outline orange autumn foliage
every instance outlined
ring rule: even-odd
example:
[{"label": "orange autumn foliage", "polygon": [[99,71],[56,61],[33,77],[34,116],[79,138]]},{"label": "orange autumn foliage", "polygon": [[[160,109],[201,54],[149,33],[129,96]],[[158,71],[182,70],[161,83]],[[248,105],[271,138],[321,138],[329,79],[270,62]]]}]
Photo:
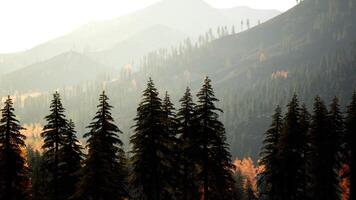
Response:
[{"label": "orange autumn foliage", "polygon": [[43,127],[38,123],[34,123],[36,124],[26,124],[22,126],[26,129],[21,131],[21,133],[25,135],[27,137],[25,143],[26,141],[26,146],[33,148],[35,150],[41,151],[41,147],[43,143],[43,138],[42,140],[41,134]]},{"label": "orange autumn foliage", "polygon": [[342,195],[342,200],[347,200],[349,199],[350,189],[350,180],[346,177],[345,176],[349,171],[349,166],[345,164],[340,168],[339,173],[340,178],[341,176],[340,182],[339,184],[341,189]]},{"label": "orange autumn foliage", "polygon": [[257,175],[260,171],[261,170],[259,167],[255,166],[253,160],[250,158],[245,158],[241,160],[237,159],[234,161],[234,165],[236,166],[235,172],[240,172],[242,176],[246,178],[246,181],[243,183],[245,188],[246,188],[248,183],[251,183],[253,191],[256,193],[257,191]]}]

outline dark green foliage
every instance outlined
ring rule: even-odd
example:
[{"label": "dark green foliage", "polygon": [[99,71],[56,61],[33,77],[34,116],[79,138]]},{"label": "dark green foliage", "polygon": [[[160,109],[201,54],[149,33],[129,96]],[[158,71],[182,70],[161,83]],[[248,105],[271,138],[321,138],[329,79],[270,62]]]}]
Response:
[{"label": "dark green foliage", "polygon": [[356,198],[356,145],[356,92],[354,92],[352,99],[350,103],[347,108],[347,114],[345,122],[346,122],[346,135],[345,140],[347,152],[346,155],[346,164],[348,164],[350,168],[349,176],[350,182],[350,198],[351,200]]},{"label": "dark green foliage", "polygon": [[312,191],[310,191],[310,183],[311,179],[310,174],[311,167],[309,166],[311,165],[310,160],[312,159],[311,150],[311,139],[309,131],[311,120],[311,116],[307,109],[305,104],[303,104],[301,108],[301,115],[300,122],[301,136],[305,142],[302,156],[303,155],[305,162],[303,166],[301,166],[301,176],[304,178],[302,186],[302,190],[304,194],[305,199],[310,199],[312,194]]},{"label": "dark green foliage", "polygon": [[278,105],[272,118],[272,123],[270,127],[265,134],[265,139],[263,143],[263,147],[261,152],[261,156],[260,165],[264,166],[264,170],[265,169],[261,175],[260,180],[264,183],[259,183],[264,185],[265,189],[262,194],[259,195],[271,200],[277,199],[278,193],[278,187],[280,187],[281,182],[280,178],[280,174],[283,170],[279,164],[278,149],[278,144],[281,134],[283,126],[282,111]]},{"label": "dark green foliage", "polygon": [[5,106],[1,109],[0,130],[0,200],[26,200],[30,198],[29,189],[30,185],[29,178],[29,170],[26,165],[26,161],[22,154],[22,149],[23,151],[25,147],[25,143],[24,141],[26,137],[19,132],[23,129],[16,118],[14,111],[12,99],[11,100],[10,95],[5,102]]},{"label": "dark green foliage", "polygon": [[197,181],[197,170],[196,168],[198,164],[197,159],[198,155],[196,153],[199,149],[198,145],[195,145],[193,139],[196,132],[196,127],[194,122],[195,118],[195,110],[194,112],[195,105],[193,101],[191,93],[189,88],[187,88],[185,94],[180,100],[181,106],[177,114],[177,118],[179,122],[178,130],[179,136],[178,145],[180,154],[181,172],[181,186],[182,194],[181,199],[186,200],[191,200],[198,199],[199,193],[199,187]]},{"label": "dark green foliage", "polygon": [[161,159],[167,167],[168,170],[166,170],[162,177],[167,184],[165,194],[162,193],[163,199],[172,199],[181,195],[180,187],[181,187],[179,179],[180,179],[180,167],[178,145],[178,122],[176,118],[175,108],[169,97],[168,92],[166,92],[165,96],[162,103],[163,118],[162,118],[166,133],[167,134],[164,141],[161,142],[165,145],[167,150]]},{"label": "dark green foliage", "polygon": [[158,93],[151,78],[149,80],[147,86],[143,93],[143,98],[137,109],[137,115],[135,119],[136,124],[134,126],[134,135],[131,135],[130,142],[133,146],[131,153],[132,153],[132,171],[131,182],[132,186],[136,188],[135,197],[139,199],[155,200],[164,199],[163,195],[170,193],[169,188],[169,183],[166,181],[171,177],[164,177],[165,173],[169,173],[168,168],[169,166],[166,157],[166,153],[171,151],[167,146],[166,140],[170,140],[170,136],[162,119],[165,119],[165,113],[162,109],[161,99],[158,97]]},{"label": "dark green foliage", "polygon": [[74,195],[76,186],[79,180],[79,171],[80,171],[83,158],[82,148],[77,138],[74,124],[71,119],[67,124],[67,128],[64,134],[63,146],[60,150],[60,161],[59,172],[60,170],[59,182],[61,186],[60,189],[60,193],[63,199],[67,199]]},{"label": "dark green foliage", "polygon": [[300,109],[298,100],[296,95],[294,95],[291,101],[288,105],[288,110],[285,116],[284,121],[282,134],[279,141],[279,158],[282,171],[281,172],[281,183],[279,187],[279,197],[276,199],[287,199],[294,200],[305,199],[304,186],[305,177],[304,176],[304,170],[306,161],[304,155],[304,151],[306,142],[304,134],[301,129],[301,125],[300,121],[301,117]]},{"label": "dark green foliage", "polygon": [[222,110],[216,107],[215,104],[218,100],[215,96],[211,85],[211,81],[208,77],[204,79],[204,83],[201,89],[197,94],[198,102],[195,109],[196,113],[197,132],[194,137],[194,142],[199,148],[196,153],[200,156],[199,159],[200,170],[197,176],[200,178],[202,191],[202,196],[205,200],[214,199],[219,199],[223,200],[232,198],[234,184],[234,180],[232,176],[232,172],[233,166],[231,162],[231,157],[226,140],[225,130],[223,125],[219,120],[219,116],[218,112],[222,112]]},{"label": "dark green foliage", "polygon": [[64,139],[67,128],[67,121],[64,114],[65,109],[63,107],[60,96],[57,91],[53,96],[50,107],[50,114],[45,117],[47,123],[44,127],[41,135],[44,139],[44,143],[42,147],[43,151],[43,169],[46,170],[46,177],[47,181],[46,188],[48,199],[53,200],[62,199],[64,194],[60,193],[60,184],[59,179],[61,175],[59,167],[60,165],[60,150],[64,143]]},{"label": "dark green foliage", "polygon": [[39,151],[35,150],[28,146],[27,151],[27,156],[30,172],[31,184],[31,188],[32,200],[42,200],[46,199],[46,192],[44,188],[45,188],[45,174],[42,170],[42,157]]},{"label": "dark green foliage", "polygon": [[104,92],[100,95],[98,109],[93,120],[88,127],[91,130],[83,136],[88,139],[87,142],[88,154],[84,164],[81,176],[74,199],[87,200],[121,200],[128,197],[127,179],[126,174],[127,175],[125,154],[122,148],[122,142],[120,139],[118,134],[122,133],[114,123],[114,120],[111,115],[112,106],[108,102],[108,98]]},{"label": "dark green foliage", "polygon": [[[338,136],[330,130],[330,126],[332,121],[328,119],[328,111],[325,105],[321,99],[317,97],[314,104],[314,111],[312,117],[310,130],[311,138],[311,165],[312,179],[311,183],[312,199],[319,200],[334,200],[339,199],[338,181],[337,177],[336,164],[336,159],[337,153],[336,149],[338,144]],[[339,112],[335,110],[337,106],[337,102],[334,102],[334,112]]]}]

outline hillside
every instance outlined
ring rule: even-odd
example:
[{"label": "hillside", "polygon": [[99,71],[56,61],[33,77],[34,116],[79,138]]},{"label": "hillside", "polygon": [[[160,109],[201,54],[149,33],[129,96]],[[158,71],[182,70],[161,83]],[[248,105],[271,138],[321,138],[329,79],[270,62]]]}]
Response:
[{"label": "hillside", "polygon": [[[152,76],[162,95],[167,90],[178,108],[177,103],[187,85],[191,85],[194,94],[200,86],[203,78],[206,74],[213,80],[213,84],[220,102],[220,107],[226,111],[222,116],[231,146],[233,156],[238,157],[250,156],[257,158],[264,132],[268,125],[272,112],[278,103],[284,108],[289,98],[293,93],[297,93],[302,101],[310,108],[313,98],[319,94],[324,100],[329,100],[336,95],[340,97],[341,102],[344,106],[356,84],[356,21],[356,16],[354,0],[328,0],[324,2],[316,0],[305,0],[294,8],[279,16],[258,26],[237,34],[228,36],[196,45],[187,44],[173,50],[169,55],[156,52],[149,54],[138,72],[130,72],[121,76],[118,80],[110,82],[105,87],[115,108],[114,116],[125,133],[126,140],[130,135],[132,123],[135,113],[135,108],[148,78]],[[103,86],[97,83],[95,87],[81,86],[75,91],[63,91],[64,101],[68,106],[68,115],[76,121],[80,134],[85,131],[85,127],[90,119],[88,115],[95,106],[96,98]],[[42,116],[31,116],[27,111],[32,109],[30,105],[36,105],[37,113],[46,113],[48,106],[48,100],[44,98],[31,99],[21,111],[20,115],[27,124],[42,121]]]},{"label": "hillside", "polygon": [[73,51],[61,54],[51,59],[31,65],[23,69],[17,70],[4,76],[0,77],[0,84],[5,88],[9,90],[24,92],[27,91],[42,91],[53,90],[57,88],[62,88],[66,86],[72,86],[84,81],[95,80],[98,74],[100,74],[111,71],[111,69],[103,65],[96,63],[86,56],[76,52]]},{"label": "hillside", "polygon": [[348,1],[329,0],[322,3],[316,0],[306,0],[287,12],[269,21],[242,33],[222,38],[188,53],[168,59],[160,68],[147,66],[152,71],[140,76],[144,77],[151,76],[157,81],[159,86],[179,94],[183,93],[184,86],[189,83],[197,88],[203,76],[207,75],[213,79],[218,94],[221,100],[221,106],[226,112],[223,116],[235,157],[249,155],[256,157],[261,143],[263,131],[269,126],[266,122],[277,104],[284,106],[291,95],[295,92],[310,106],[314,96],[319,95],[328,100],[335,95],[339,96],[344,106],[356,84],[355,40],[356,26],[355,5],[352,0]]},{"label": "hillside", "polygon": [[177,44],[185,39],[187,35],[177,30],[161,25],[155,25],[134,35],[128,39],[124,41],[120,42],[114,46],[100,52],[88,53],[88,56],[97,61],[106,65],[107,66],[119,68],[123,66],[132,62],[137,62],[149,52],[159,49],[164,48],[168,48]]}]

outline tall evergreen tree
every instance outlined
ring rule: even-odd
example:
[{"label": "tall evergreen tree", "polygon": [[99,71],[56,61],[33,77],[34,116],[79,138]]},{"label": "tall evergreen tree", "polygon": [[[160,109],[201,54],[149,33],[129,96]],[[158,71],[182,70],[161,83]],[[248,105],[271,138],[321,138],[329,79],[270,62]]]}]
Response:
[{"label": "tall evergreen tree", "polygon": [[104,92],[100,95],[98,109],[93,120],[88,127],[91,130],[83,136],[88,139],[87,142],[88,153],[87,158],[84,163],[85,164],[82,171],[82,176],[78,185],[74,199],[89,200],[121,200],[128,197],[127,180],[126,175],[127,171],[125,167],[126,163],[125,154],[122,148],[123,144],[118,135],[122,133],[118,127],[114,124],[114,120],[111,115],[112,106],[108,102],[108,98]]},{"label": "tall evergreen tree", "polygon": [[260,180],[264,182],[263,184],[266,188],[265,194],[260,194],[260,196],[264,196],[268,199],[273,200],[277,199],[278,195],[278,187],[280,187],[281,182],[279,173],[283,170],[280,166],[278,158],[278,144],[281,134],[283,126],[282,111],[278,105],[272,118],[272,123],[270,127],[265,134],[265,139],[263,142],[263,147],[261,153],[261,157],[260,165],[264,166],[264,171],[261,176]]},{"label": "tall evergreen tree", "polygon": [[303,153],[302,155],[305,161],[304,165],[302,166],[301,167],[301,175],[304,179],[304,181],[302,185],[302,191],[304,191],[304,197],[306,200],[311,198],[310,184],[311,180],[310,174],[311,166],[310,168],[311,162],[310,164],[311,156],[311,139],[309,130],[311,121],[311,115],[308,110],[305,104],[303,104],[301,108],[300,125],[301,134],[302,140],[303,140],[305,141],[304,146]]},{"label": "tall evergreen tree", "polygon": [[167,186],[167,190],[163,191],[166,193],[161,195],[166,199],[172,199],[177,198],[181,195],[180,182],[179,184],[180,172],[180,167],[178,145],[178,122],[176,118],[176,114],[174,106],[170,99],[168,92],[166,92],[164,98],[162,102],[163,120],[163,125],[165,126],[165,130],[167,135],[165,139],[164,144],[166,147],[167,151],[162,157],[164,162],[165,162],[168,169],[163,176],[166,180]]},{"label": "tall evergreen tree", "polygon": [[311,152],[312,158],[311,162],[312,166],[312,182],[311,186],[313,194],[312,195],[312,199],[319,200],[334,200],[339,199],[338,183],[335,158],[336,158],[336,154],[335,150],[337,147],[337,137],[330,129],[331,120],[328,119],[328,111],[322,100],[318,97],[316,97],[314,105],[314,112],[312,116],[311,127],[310,131],[311,137]]},{"label": "tall evergreen tree", "polygon": [[2,115],[0,121],[0,175],[0,199],[7,200],[26,200],[30,198],[29,192],[29,188],[30,184],[29,179],[29,170],[26,165],[26,161],[22,153],[22,152],[25,147],[25,141],[26,137],[19,132],[23,129],[16,118],[14,111],[12,100],[9,95],[5,102],[5,106],[1,110]]},{"label": "tall evergreen tree", "polygon": [[28,163],[30,171],[31,186],[31,190],[32,200],[45,200],[47,195],[45,189],[45,184],[46,186],[45,179],[45,173],[43,173],[42,166],[42,158],[41,154],[38,150],[34,150],[32,147],[28,147],[27,150],[27,155]]},{"label": "tall evergreen tree", "polygon": [[162,109],[162,104],[161,100],[158,96],[158,92],[151,78],[150,78],[146,88],[143,93],[143,98],[137,109],[137,115],[135,119],[136,124],[134,126],[134,135],[131,135],[130,142],[133,146],[132,152],[132,170],[131,183],[137,189],[136,193],[137,199],[157,200],[164,199],[163,195],[169,193],[167,185],[167,180],[171,177],[164,177],[168,170],[168,166],[166,162],[165,155],[169,150],[165,142],[170,137],[163,122],[164,116],[165,114]]},{"label": "tall evergreen tree", "polygon": [[305,177],[303,177],[304,174],[305,158],[303,155],[306,141],[301,128],[300,118],[301,118],[299,102],[298,101],[297,95],[294,95],[291,101],[288,105],[288,110],[284,118],[283,130],[278,144],[279,148],[279,158],[282,170],[280,175],[282,181],[279,190],[280,190],[278,199],[285,199],[294,200],[305,199],[305,193],[303,190]]},{"label": "tall evergreen tree", "polygon": [[223,111],[215,106],[215,104],[218,100],[215,95],[211,85],[211,80],[206,76],[203,86],[197,95],[198,99],[198,103],[195,109],[196,111],[196,118],[198,125],[197,134],[195,134],[195,143],[200,149],[196,152],[200,154],[200,168],[201,170],[198,175],[201,179],[202,185],[202,196],[204,200],[215,199],[232,199],[234,180],[232,174],[233,165],[231,162],[231,157],[226,140],[225,130],[223,125],[219,120],[219,113]]},{"label": "tall evergreen tree", "polygon": [[67,128],[64,134],[63,142],[63,146],[60,150],[60,164],[59,169],[60,171],[59,182],[61,186],[60,189],[60,193],[63,199],[68,199],[74,195],[76,186],[79,180],[79,172],[81,168],[83,157],[82,148],[77,138],[74,123],[71,119],[67,124]]},{"label": "tall evergreen tree", "polygon": [[194,144],[193,138],[196,131],[195,123],[195,113],[194,109],[196,105],[194,104],[191,93],[189,88],[187,88],[184,95],[180,100],[181,106],[177,113],[179,138],[178,143],[180,155],[181,171],[181,186],[182,194],[181,199],[186,200],[190,200],[199,199],[199,189],[197,181],[197,169],[198,161],[197,163],[198,158],[196,154],[198,146]]},{"label": "tall evergreen tree", "polygon": [[350,103],[347,108],[347,114],[345,122],[346,122],[346,129],[345,140],[347,152],[346,159],[346,163],[349,165],[350,169],[349,175],[350,183],[350,200],[352,200],[356,198],[356,90],[353,94],[352,99]]},{"label": "tall evergreen tree", "polygon": [[48,197],[49,199],[54,200],[61,199],[59,191],[60,187],[59,179],[60,175],[59,169],[60,161],[60,150],[62,147],[64,140],[64,135],[66,131],[67,127],[67,121],[65,118],[64,112],[65,110],[61,102],[60,96],[58,92],[54,92],[50,107],[50,114],[45,117],[47,123],[44,127],[41,135],[44,139],[44,144],[42,145],[43,153],[43,168],[46,174],[48,183],[46,184]]}]

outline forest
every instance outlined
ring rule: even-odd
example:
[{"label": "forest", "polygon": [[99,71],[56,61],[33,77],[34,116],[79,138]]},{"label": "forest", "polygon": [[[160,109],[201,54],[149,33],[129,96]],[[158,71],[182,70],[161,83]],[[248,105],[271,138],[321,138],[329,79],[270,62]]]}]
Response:
[{"label": "forest", "polygon": [[100,94],[97,111],[91,122],[87,127],[89,131],[83,135],[87,141],[85,145],[79,142],[73,121],[67,118],[59,92],[54,93],[41,135],[44,141],[40,150],[27,149],[25,143],[26,136],[21,133],[23,128],[16,116],[13,101],[9,95],[1,110],[0,135],[0,200],[68,200],[75,199],[110,200],[137,199],[158,200],[163,199],[192,200],[199,199],[244,200],[263,199],[270,200],[301,199],[322,200],[353,199],[355,191],[355,157],[356,107],[356,91],[345,111],[340,107],[338,97],[333,98],[329,106],[319,97],[315,97],[311,114],[304,104],[300,103],[296,93],[292,96],[284,113],[279,105],[275,110],[270,127],[265,131],[255,183],[245,177],[233,162],[223,123],[219,120],[222,110],[215,105],[219,100],[215,95],[210,78],[206,77],[195,102],[188,87],[180,100],[179,110],[175,108],[167,91],[161,99],[152,79],[149,79],[137,108],[133,126],[133,133],[130,137],[130,151],[124,151],[121,139],[123,133],[112,116],[113,108],[105,91]]}]

